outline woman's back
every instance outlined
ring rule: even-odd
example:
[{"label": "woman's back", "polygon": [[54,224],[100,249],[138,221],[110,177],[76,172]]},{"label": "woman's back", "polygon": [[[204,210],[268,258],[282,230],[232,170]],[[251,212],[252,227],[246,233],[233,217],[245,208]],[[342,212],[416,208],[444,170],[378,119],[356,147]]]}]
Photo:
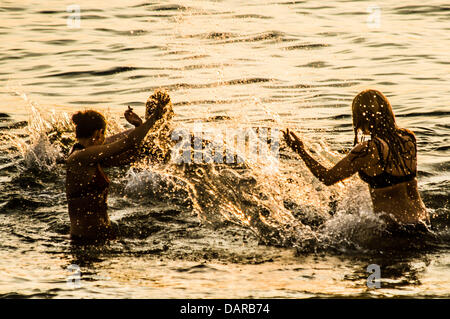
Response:
[{"label": "woman's back", "polygon": [[420,197],[416,176],[417,172],[417,150],[415,137],[412,132],[405,130],[399,130],[400,143],[397,148],[398,152],[396,161],[394,160],[390,145],[382,139],[375,137],[373,142],[377,145],[377,149],[379,157],[379,164],[377,168],[359,172],[361,178],[370,184],[370,191],[374,208],[374,211],[386,215],[392,214],[398,222],[405,223],[416,223],[418,220],[429,222],[429,215]]},{"label": "woman's back", "polygon": [[[68,203],[69,214],[71,221],[71,237],[96,238],[104,236],[110,225],[109,218],[107,212],[107,200],[109,180],[98,163],[87,165],[73,163],[67,165],[66,172],[66,195]],[[83,149],[79,144],[75,144],[72,152]],[[81,170],[85,174],[80,174]]]}]

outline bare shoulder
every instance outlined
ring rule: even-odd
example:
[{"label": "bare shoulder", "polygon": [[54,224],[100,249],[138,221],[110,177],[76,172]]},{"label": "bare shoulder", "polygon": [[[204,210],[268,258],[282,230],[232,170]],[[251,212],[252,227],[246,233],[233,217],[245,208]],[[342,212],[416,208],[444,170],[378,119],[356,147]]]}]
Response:
[{"label": "bare shoulder", "polygon": [[415,144],[416,140],[416,137],[413,131],[412,131],[408,129],[403,128],[399,129],[400,136],[404,137],[402,138],[411,139]]},{"label": "bare shoulder", "polygon": [[358,144],[350,151],[349,155],[352,159],[361,158],[367,157],[373,154],[376,150],[376,149],[373,142],[371,141],[365,141]]},{"label": "bare shoulder", "polygon": [[82,167],[87,165],[85,164],[90,164],[85,159],[86,155],[85,157],[86,150],[84,149],[82,150],[76,150],[71,154],[67,157],[66,161],[66,165],[74,167],[74,166],[78,167]]},{"label": "bare shoulder", "polygon": [[65,161],[66,165],[71,166],[78,165],[82,165],[82,163],[78,158],[77,153],[81,152],[79,151],[75,151],[67,157]]},{"label": "bare shoulder", "polygon": [[379,161],[379,156],[377,148],[373,140],[365,141],[358,144],[352,149],[348,156],[348,159],[353,166],[359,169],[366,169],[371,167],[375,167]]}]

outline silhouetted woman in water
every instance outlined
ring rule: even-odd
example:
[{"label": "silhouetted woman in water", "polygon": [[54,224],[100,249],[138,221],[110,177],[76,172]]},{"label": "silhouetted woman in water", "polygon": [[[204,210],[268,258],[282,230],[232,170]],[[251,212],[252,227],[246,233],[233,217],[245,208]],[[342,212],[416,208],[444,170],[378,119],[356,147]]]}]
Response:
[{"label": "silhouetted woman in water", "polygon": [[130,109],[125,112],[126,119],[136,127],[105,139],[106,122],[104,116],[97,112],[92,110],[75,113],[72,118],[76,128],[76,134],[77,142],[73,147],[66,161],[67,174],[66,179],[66,192],[71,225],[70,232],[72,239],[85,241],[110,239],[116,237],[117,231],[110,221],[107,211],[107,199],[109,180],[102,168],[108,166],[118,166],[129,161],[130,157],[138,153],[139,147],[148,132],[157,121],[161,119],[166,110],[165,105],[160,103],[144,123]]},{"label": "silhouetted woman in water", "polygon": [[[365,90],[355,97],[352,104],[353,126],[355,134],[354,147],[348,155],[337,163],[333,168],[327,169],[315,160],[305,149],[304,145],[297,135],[288,129],[284,133],[285,140],[292,149],[297,152],[315,177],[327,185],[332,185],[357,173],[363,181],[368,183],[374,211],[378,214],[394,228],[398,226],[412,230],[426,230],[429,223],[429,215],[419,195],[417,181],[417,148],[415,136],[411,131],[398,127],[390,104],[386,97],[380,92],[375,90]],[[358,131],[372,138],[368,141],[358,141]]]}]

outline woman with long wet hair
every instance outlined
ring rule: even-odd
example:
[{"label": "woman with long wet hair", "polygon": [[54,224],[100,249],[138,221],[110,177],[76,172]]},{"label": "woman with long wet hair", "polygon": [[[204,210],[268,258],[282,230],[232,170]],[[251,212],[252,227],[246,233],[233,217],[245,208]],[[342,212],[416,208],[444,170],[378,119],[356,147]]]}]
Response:
[{"label": "woman with long wet hair", "polygon": [[107,212],[107,199],[109,180],[103,171],[103,167],[114,166],[119,166],[130,162],[130,158],[138,153],[140,145],[147,133],[166,112],[165,103],[159,103],[144,123],[129,108],[125,113],[125,118],[136,127],[105,139],[106,121],[103,115],[93,110],[89,110],[75,113],[72,118],[75,125],[77,142],[73,147],[66,161],[66,194],[71,225],[70,232],[72,240],[93,241],[115,238],[117,234],[117,230],[111,222]]},{"label": "woman with long wet hair", "polygon": [[[376,90],[364,90],[355,97],[352,104],[353,127],[355,132],[354,147],[348,155],[337,163],[334,167],[327,169],[313,158],[306,150],[303,143],[296,134],[288,129],[283,132],[286,143],[300,156],[314,176],[327,185],[332,185],[357,173],[364,182],[368,183],[374,211],[390,225],[401,225],[414,230],[427,228],[431,220],[418,192],[417,176],[417,148],[415,135],[411,131],[397,126],[392,108],[386,97],[380,92]],[[368,141],[358,139],[358,132],[371,136]]]}]

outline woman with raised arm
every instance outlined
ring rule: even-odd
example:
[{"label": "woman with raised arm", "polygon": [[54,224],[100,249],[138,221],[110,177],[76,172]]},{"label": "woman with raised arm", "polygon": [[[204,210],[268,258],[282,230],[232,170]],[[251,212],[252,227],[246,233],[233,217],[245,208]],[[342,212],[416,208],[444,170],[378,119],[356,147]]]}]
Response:
[{"label": "woman with raised arm", "polygon": [[76,134],[77,142],[73,147],[66,161],[66,194],[71,225],[70,232],[72,240],[102,240],[115,238],[117,233],[110,221],[107,211],[107,198],[109,179],[104,173],[102,167],[109,166],[118,166],[129,161],[129,157],[138,153],[140,145],[147,133],[162,116],[166,111],[165,105],[161,103],[148,118],[145,122],[135,119],[139,118],[130,109],[125,112],[125,118],[137,127],[123,132],[109,138],[105,138],[106,122],[104,116],[92,109],[74,114],[72,119],[76,127]]},{"label": "woman with raised arm", "polygon": [[[300,156],[314,176],[326,185],[332,185],[349,177],[356,173],[368,184],[374,211],[391,226],[414,231],[427,230],[430,220],[428,212],[419,195],[417,180],[417,148],[415,135],[410,131],[397,126],[391,105],[387,99],[381,92],[374,90],[365,90],[357,95],[354,99],[352,105],[353,126],[355,134],[354,147],[349,154],[330,169],[324,167],[309,154],[296,134],[288,129],[283,132],[286,143]],[[358,134],[360,132],[371,137],[368,141],[358,141]]]}]

